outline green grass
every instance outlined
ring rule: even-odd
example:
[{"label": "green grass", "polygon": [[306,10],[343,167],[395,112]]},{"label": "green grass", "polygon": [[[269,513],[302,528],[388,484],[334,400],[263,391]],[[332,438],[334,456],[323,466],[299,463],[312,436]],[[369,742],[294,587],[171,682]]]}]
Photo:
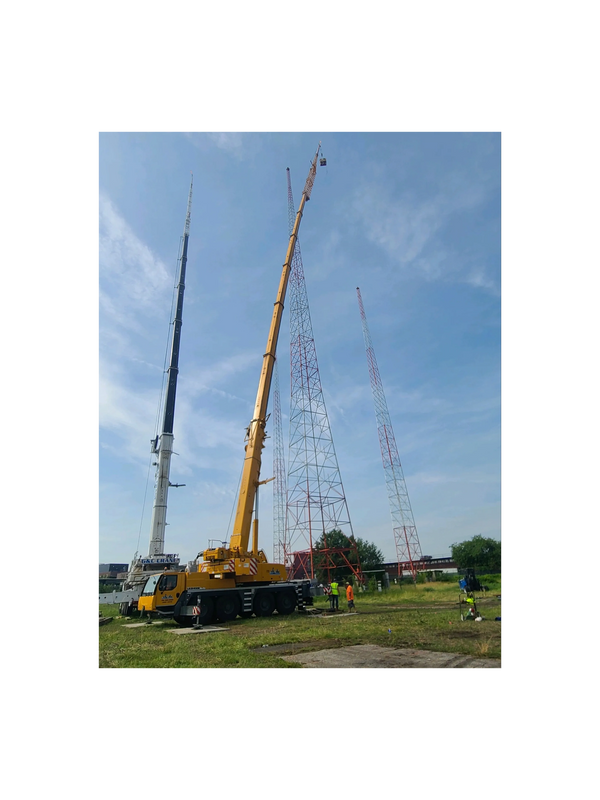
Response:
[{"label": "green grass", "polygon": [[[268,652],[262,645],[288,645],[293,652],[357,644],[377,644],[400,648],[411,648],[455,653],[481,657],[500,658],[500,623],[493,621],[500,614],[499,581],[496,588],[477,604],[485,619],[482,623],[461,622],[458,602],[459,592],[456,584],[440,583],[394,586],[383,592],[356,593],[357,615],[316,617],[296,614],[286,617],[239,619],[223,625],[230,630],[220,633],[193,634],[178,636],[168,632],[168,628],[179,628],[173,621],[136,628],[125,628],[130,621],[118,616],[118,606],[100,606],[103,616],[113,616],[113,622],[99,627],[100,668],[127,668],[132,667],[171,668],[175,667],[198,668],[299,668]],[[315,607],[328,608],[327,598],[315,598]],[[340,596],[340,615],[346,608],[345,596]]]}]

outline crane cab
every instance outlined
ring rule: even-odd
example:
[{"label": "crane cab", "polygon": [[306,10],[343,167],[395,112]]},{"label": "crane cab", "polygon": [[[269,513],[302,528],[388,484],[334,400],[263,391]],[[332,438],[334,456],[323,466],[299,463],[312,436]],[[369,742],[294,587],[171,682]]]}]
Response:
[{"label": "crane cab", "polygon": [[159,610],[169,611],[174,607],[185,588],[185,573],[179,572],[165,572],[162,574],[154,575],[149,578],[138,601],[138,608],[147,612]]}]

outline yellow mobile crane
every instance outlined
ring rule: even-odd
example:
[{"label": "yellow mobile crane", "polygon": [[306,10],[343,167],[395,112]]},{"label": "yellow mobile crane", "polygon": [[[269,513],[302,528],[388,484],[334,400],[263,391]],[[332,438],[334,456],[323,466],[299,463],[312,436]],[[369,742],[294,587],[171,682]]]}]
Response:
[{"label": "yellow mobile crane", "polygon": [[[204,550],[196,572],[167,571],[149,578],[138,601],[140,611],[171,616],[180,624],[191,624],[195,615],[201,624],[208,624],[214,620],[227,621],[239,616],[269,616],[276,608],[279,614],[289,614],[307,604],[313,604],[310,580],[288,581],[285,565],[269,563],[264,552],[258,549],[258,515],[254,512],[258,486],[270,481],[260,481],[261,457],[266,434],[267,408],[277,344],[293,256],[305,204],[309,200],[315,178],[320,148],[319,142],[303,191],[283,266],[260,377],[253,418],[247,428],[244,463],[235,520],[229,546]],[[253,530],[252,546],[249,550],[251,528]]]}]

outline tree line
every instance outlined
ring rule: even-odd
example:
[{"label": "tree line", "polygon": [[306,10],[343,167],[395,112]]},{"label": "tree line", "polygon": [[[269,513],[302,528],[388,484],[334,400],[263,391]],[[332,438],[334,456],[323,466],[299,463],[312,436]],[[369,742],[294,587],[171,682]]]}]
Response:
[{"label": "tree line", "polygon": [[[360,562],[360,566],[363,571],[379,569],[384,561],[384,554],[375,544],[358,537],[347,537],[340,529],[335,529],[321,536],[313,546],[313,563],[318,579],[323,581],[333,576],[339,579],[348,578],[353,573],[349,563],[354,565]],[[501,572],[501,542],[477,534],[472,539],[450,545],[451,556],[458,569],[474,568],[480,574],[497,574]],[[327,552],[333,549],[344,552]]]}]

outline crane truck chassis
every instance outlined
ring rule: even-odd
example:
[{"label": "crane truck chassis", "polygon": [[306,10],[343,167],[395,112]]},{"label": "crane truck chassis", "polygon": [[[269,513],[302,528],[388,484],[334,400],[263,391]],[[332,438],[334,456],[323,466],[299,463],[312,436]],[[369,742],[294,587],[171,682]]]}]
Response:
[{"label": "crane truck chassis", "polygon": [[150,615],[154,613],[161,617],[171,617],[181,626],[191,625],[198,615],[200,625],[208,625],[215,621],[224,622],[233,620],[237,617],[248,618],[254,614],[258,617],[270,616],[276,610],[279,615],[290,615],[297,607],[300,612],[312,605],[315,588],[309,579],[293,581],[284,580],[276,583],[262,582],[249,582],[245,584],[233,578],[215,579],[216,586],[209,588],[198,585],[200,581],[204,582],[208,579],[201,573],[166,572],[161,575],[155,575],[149,578],[138,601],[138,608]]}]

